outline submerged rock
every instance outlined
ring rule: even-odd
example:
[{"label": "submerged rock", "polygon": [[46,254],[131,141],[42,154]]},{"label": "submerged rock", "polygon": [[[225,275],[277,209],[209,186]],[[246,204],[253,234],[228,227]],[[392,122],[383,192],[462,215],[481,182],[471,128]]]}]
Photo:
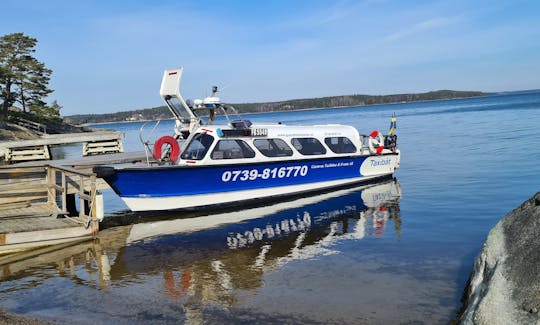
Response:
[{"label": "submerged rock", "polygon": [[535,196],[525,202],[519,207],[509,213],[491,230],[475,263],[464,297],[464,304],[459,320],[460,324],[540,324],[540,191]]}]

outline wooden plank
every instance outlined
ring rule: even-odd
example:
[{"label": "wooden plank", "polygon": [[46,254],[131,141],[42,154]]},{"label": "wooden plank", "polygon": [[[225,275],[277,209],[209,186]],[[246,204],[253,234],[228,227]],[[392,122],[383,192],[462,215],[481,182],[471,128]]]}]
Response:
[{"label": "wooden plank", "polygon": [[13,202],[4,204],[0,204],[0,217],[2,215],[2,211],[1,210],[6,210],[6,209],[10,210],[13,209],[26,208],[30,206],[32,204],[27,201],[23,201],[25,202]]},{"label": "wooden plank", "polygon": [[45,246],[52,245],[57,245],[65,243],[68,243],[76,241],[88,240],[93,238],[93,235],[82,235],[77,237],[72,237],[53,239],[44,241],[28,242],[13,244],[0,245],[0,254],[14,253],[34,249]]},{"label": "wooden plank", "polygon": [[83,150],[82,155],[85,156],[96,154],[101,154],[112,153],[123,152],[123,147],[122,142],[118,140],[112,141],[88,142],[83,143]]},{"label": "wooden plank", "polygon": [[[79,169],[88,166],[104,165],[115,164],[133,163],[134,162],[146,161],[146,155],[144,151],[136,151],[134,152],[129,152],[109,154],[74,158],[69,158],[50,161],[37,161],[17,163],[9,166],[0,166],[0,174],[3,168],[4,169],[12,167],[44,167],[52,163],[56,166],[75,166]],[[150,153],[149,158],[151,162],[155,161]]]},{"label": "wooden plank", "polygon": [[[75,255],[86,252],[94,248],[93,246],[95,245],[93,241],[89,241],[87,236],[75,241],[72,240],[66,243],[48,246],[46,247],[29,250],[18,254],[12,254],[0,256],[0,266],[6,266],[0,269],[3,274],[0,273],[0,277],[20,272],[23,272],[41,264],[58,263]],[[86,243],[82,243],[82,241],[87,241]]]},{"label": "wooden plank", "polygon": [[5,161],[11,162],[16,161],[44,160],[50,160],[50,152],[48,146],[43,146],[34,147],[12,148],[7,148],[4,150],[5,156]]},{"label": "wooden plank", "polygon": [[98,141],[106,141],[115,140],[122,141],[125,135],[121,132],[113,131],[101,131],[97,132],[88,132],[78,133],[45,135],[38,139],[12,141],[0,142],[0,148],[8,148],[27,147],[49,145],[58,145],[74,143],[78,143]]},{"label": "wooden plank", "polygon": [[36,167],[28,166],[27,167],[23,166],[19,167],[19,165],[23,165],[25,164],[20,164],[16,166],[14,165],[8,165],[0,166],[0,176],[6,175],[9,177],[13,177],[13,175],[25,174],[32,173],[42,173],[45,171],[44,166],[34,166]]},{"label": "wooden plank", "polygon": [[4,233],[0,233],[0,245],[5,245],[6,241],[6,237]]},{"label": "wooden plank", "polygon": [[50,164],[50,168],[51,167],[57,170],[62,171],[80,176],[90,177],[95,174],[91,173],[85,172],[78,169],[73,168],[68,166],[60,165],[57,163]]},{"label": "wooden plank", "polygon": [[0,196],[4,194],[15,193],[26,193],[38,191],[44,189],[44,185],[46,185],[46,182],[42,180],[35,180],[37,181],[29,182],[22,182],[5,185],[1,185],[0,188]]},{"label": "wooden plank", "polygon": [[[17,183],[17,179],[13,179],[9,184],[0,184],[0,218],[4,215],[4,210],[13,208],[10,204],[22,205],[31,201],[42,200],[47,200],[48,184],[44,179],[46,177],[42,175],[42,179],[31,181],[24,179]],[[64,199],[62,193],[65,189],[67,194],[76,194],[79,192],[80,180],[80,176],[76,175],[66,176],[63,172],[62,184],[50,184],[51,188],[59,198]],[[86,176],[82,183],[84,191],[90,192],[91,188],[91,182],[90,177],[94,174],[87,171],[82,171],[68,167],[61,167],[62,170],[76,172]],[[101,190],[110,188],[108,184],[102,179],[96,178],[96,189]],[[50,200],[53,200],[52,195]]]},{"label": "wooden plank", "polygon": [[[31,186],[37,184],[44,181],[45,177],[45,172],[39,173],[17,174],[13,174],[11,178],[3,177],[2,178],[0,174],[0,191],[2,188],[6,188],[6,190],[11,190],[11,187],[15,186],[15,185],[23,187]],[[8,175],[3,174],[6,176]]]},{"label": "wooden plank", "polygon": [[8,218],[4,218],[0,219],[0,233],[11,234],[21,232],[32,232],[44,230],[52,230],[68,228],[84,227],[87,220],[79,218],[56,218],[48,216],[42,216],[40,217],[30,217]]},{"label": "wooden plank", "polygon": [[58,211],[48,205],[47,202],[37,202],[33,203],[29,202],[25,202],[29,204],[16,207],[9,209],[4,209],[0,211],[0,221],[5,223],[7,219],[18,220],[13,217],[21,218],[26,217],[49,217]]},{"label": "wooden plank", "polygon": [[[0,197],[0,205],[9,204],[7,203],[26,202],[30,202],[38,200],[45,200],[47,197],[47,193],[45,190],[44,192],[32,194],[28,194],[24,196],[12,196]],[[2,216],[0,213],[0,217]]]},{"label": "wooden plank", "polygon": [[117,146],[119,145],[119,141],[115,140],[113,141],[109,141],[91,142],[84,143],[88,145],[88,147],[106,147]]},{"label": "wooden plank", "polygon": [[86,229],[80,225],[75,227],[71,227],[51,229],[40,230],[30,231],[11,233],[6,233],[5,245],[26,243],[37,242],[43,242],[51,240],[55,240],[69,238],[79,237],[91,235],[91,231],[90,228]]},{"label": "wooden plank", "polygon": [[40,147],[32,147],[16,148],[12,148],[8,149],[9,151],[8,155],[10,156],[25,155],[40,155],[44,156],[45,154],[42,146],[38,146]]},{"label": "wooden plank", "polygon": [[120,148],[117,146],[113,146],[115,147],[98,147],[88,148],[84,150],[83,156],[87,156],[96,154],[100,154],[113,153],[121,152]]}]

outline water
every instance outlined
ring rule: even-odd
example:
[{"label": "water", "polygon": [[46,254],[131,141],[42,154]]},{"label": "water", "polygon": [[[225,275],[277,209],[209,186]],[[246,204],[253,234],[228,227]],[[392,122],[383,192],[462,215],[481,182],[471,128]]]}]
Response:
[{"label": "water", "polygon": [[[352,124],[365,134],[377,129],[386,131],[393,112],[398,116],[398,141],[402,153],[401,168],[396,174],[397,181],[383,183],[369,189],[361,188],[238,210],[176,216],[144,217],[126,211],[123,203],[110,192],[105,193],[108,221],[99,238],[3,266],[1,270],[0,297],[1,307],[10,311],[64,323],[170,324],[273,323],[325,324],[448,323],[456,311],[474,259],[489,231],[505,214],[538,191],[540,148],[537,143],[540,133],[540,91],[458,100],[252,115],[246,117],[255,121],[281,121],[288,124],[331,123]],[[139,123],[103,125],[126,132],[126,150],[142,150],[138,140]],[[156,129],[156,134],[170,133],[172,122],[166,120]],[[130,222],[137,224],[112,227]]]}]

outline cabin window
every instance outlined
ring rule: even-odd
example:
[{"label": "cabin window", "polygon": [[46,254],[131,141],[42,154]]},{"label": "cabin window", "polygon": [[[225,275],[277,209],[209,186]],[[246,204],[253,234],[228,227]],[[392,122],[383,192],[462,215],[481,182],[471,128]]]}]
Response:
[{"label": "cabin window", "polygon": [[255,157],[255,152],[245,141],[241,140],[219,140],[211,154],[211,158],[216,160],[223,159],[234,159],[251,158]]},{"label": "cabin window", "polygon": [[291,142],[294,148],[304,155],[315,155],[326,154],[326,150],[322,144],[320,143],[318,139],[314,138],[293,138]]},{"label": "cabin window", "polygon": [[330,149],[332,152],[337,153],[354,153],[358,150],[357,149],[354,145],[351,140],[346,137],[328,137],[324,139],[325,143]]},{"label": "cabin window", "polygon": [[214,140],[214,139],[211,135],[204,133],[199,133],[194,135],[193,139],[190,141],[186,148],[181,155],[181,159],[188,160],[199,160],[203,159],[208,151]]},{"label": "cabin window", "polygon": [[292,156],[293,152],[291,148],[286,144],[286,142],[280,139],[257,139],[253,141],[255,146],[265,157],[281,157]]}]

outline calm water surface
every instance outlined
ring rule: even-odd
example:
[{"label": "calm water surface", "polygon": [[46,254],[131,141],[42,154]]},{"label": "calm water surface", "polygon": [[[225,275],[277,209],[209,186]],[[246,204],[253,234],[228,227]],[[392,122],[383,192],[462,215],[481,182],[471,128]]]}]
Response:
[{"label": "calm water surface", "polygon": [[[0,306],[10,311],[67,324],[147,324],[291,323],[328,324],[449,323],[456,311],[474,259],[490,229],[509,211],[539,190],[540,91],[470,99],[252,115],[247,118],[256,121],[281,121],[289,124],[342,123],[355,125],[363,134],[376,129],[386,131],[393,111],[398,117],[398,140],[402,154],[401,167],[395,179],[368,186],[299,198],[264,206],[251,206],[243,209],[196,214],[144,216],[128,212],[122,202],[109,191],[104,194],[108,217],[98,239],[45,252],[36,257],[23,258],[0,268]],[[127,150],[142,150],[138,140],[139,123],[104,125],[125,132]],[[169,134],[173,123],[165,120],[158,128],[155,135]]]}]

